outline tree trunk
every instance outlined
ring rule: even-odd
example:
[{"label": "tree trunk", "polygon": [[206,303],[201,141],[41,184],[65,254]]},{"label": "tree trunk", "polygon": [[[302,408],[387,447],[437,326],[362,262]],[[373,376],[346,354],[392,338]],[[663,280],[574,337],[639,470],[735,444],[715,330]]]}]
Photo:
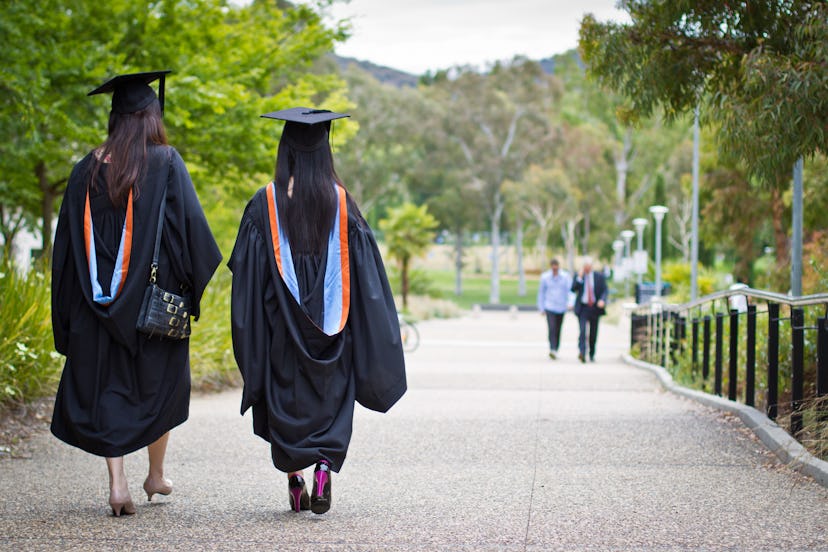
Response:
[{"label": "tree trunk", "polygon": [[547,244],[549,240],[549,232],[548,228],[544,227],[538,227],[538,237],[536,241],[536,249],[538,257],[540,260],[541,266],[545,266],[545,264],[549,261],[547,251]]},{"label": "tree trunk", "polygon": [[4,265],[12,260],[14,240],[16,236],[23,224],[23,218],[22,209],[18,209],[18,214],[14,216],[6,210],[5,206],[0,205],[0,231],[3,237],[3,245],[2,262]]},{"label": "tree trunk", "polygon": [[616,154],[615,158],[616,180],[616,199],[615,222],[617,227],[623,227],[626,217],[626,182],[630,164],[629,160],[629,156],[632,149],[631,134],[631,129],[627,129],[624,135],[620,150]]},{"label": "tree trunk", "polygon": [[782,195],[779,189],[775,187],[771,189],[771,204],[772,224],[774,236],[776,252],[776,259],[778,267],[788,266],[790,262],[789,255],[789,241],[787,231],[784,225],[783,220],[785,208]]},{"label": "tree trunk", "polygon": [[401,285],[402,305],[403,311],[407,311],[408,304],[409,282],[408,273],[409,265],[409,261],[406,257],[401,260]]},{"label": "tree trunk", "polygon": [[463,257],[463,230],[458,228],[455,234],[456,235],[455,242],[455,296],[462,296],[462,279]]},{"label": "tree trunk", "polygon": [[67,179],[63,179],[51,184],[48,181],[47,172],[45,162],[41,160],[37,164],[35,168],[35,172],[42,195],[41,204],[42,230],[42,246],[41,257],[47,259],[51,259],[52,237],[52,222],[54,214],[54,206],[55,200],[59,194],[60,187]]},{"label": "tree trunk", "polygon": [[518,281],[518,295],[523,298],[526,294],[526,284],[523,259],[523,222],[522,217],[518,214],[516,224],[516,245],[517,259]]},{"label": "tree trunk", "polygon": [[575,257],[576,253],[575,248],[576,248],[575,229],[577,223],[577,219],[568,219],[562,229],[562,235],[565,246],[567,261],[567,265],[570,272],[574,274],[575,272]]},{"label": "tree trunk", "polygon": [[582,255],[588,255],[589,249],[590,222],[590,214],[588,209],[585,209],[583,216],[583,232],[581,242]]},{"label": "tree trunk", "polygon": [[490,303],[495,304],[499,304],[500,300],[499,273],[499,255],[500,233],[500,219],[503,208],[502,198],[497,193],[491,220],[491,241],[492,249],[491,270]]}]

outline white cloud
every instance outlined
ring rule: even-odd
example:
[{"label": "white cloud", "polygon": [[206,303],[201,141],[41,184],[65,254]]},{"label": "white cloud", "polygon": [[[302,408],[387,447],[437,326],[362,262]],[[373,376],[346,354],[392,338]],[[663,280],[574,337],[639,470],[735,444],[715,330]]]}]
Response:
[{"label": "white cloud", "polygon": [[517,55],[524,55],[537,60],[576,47],[580,20],[587,13],[592,13],[600,20],[628,21],[627,13],[614,9],[615,0],[510,0],[352,0],[346,3],[335,3],[330,10],[335,19],[351,18],[353,28],[352,38],[335,48],[338,54],[364,60],[418,74],[431,70],[466,64],[480,66],[499,60],[510,59]]}]

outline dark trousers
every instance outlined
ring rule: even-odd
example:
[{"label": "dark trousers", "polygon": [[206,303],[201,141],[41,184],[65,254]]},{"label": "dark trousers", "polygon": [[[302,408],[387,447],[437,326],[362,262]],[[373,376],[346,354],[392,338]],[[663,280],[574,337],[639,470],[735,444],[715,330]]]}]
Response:
[{"label": "dark trousers", "polygon": [[562,323],[564,315],[564,313],[557,313],[549,311],[545,311],[548,328],[548,339],[551,352],[552,351],[557,352],[559,347]]},{"label": "dark trousers", "polygon": [[587,349],[587,340],[589,345],[589,359],[593,358],[595,354],[595,348],[598,330],[598,326],[600,315],[599,309],[584,305],[581,309],[578,315],[579,325],[579,353],[586,357]]}]

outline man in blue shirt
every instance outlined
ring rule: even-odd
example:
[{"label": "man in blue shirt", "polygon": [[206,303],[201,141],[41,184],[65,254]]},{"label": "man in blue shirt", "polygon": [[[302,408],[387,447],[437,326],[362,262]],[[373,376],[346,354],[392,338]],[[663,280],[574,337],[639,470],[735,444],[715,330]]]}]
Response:
[{"label": "man in blue shirt", "polygon": [[550,349],[548,356],[554,360],[557,356],[563,318],[568,306],[568,302],[572,280],[566,272],[561,270],[557,259],[551,259],[550,264],[550,270],[546,271],[541,274],[537,300],[538,311],[546,316],[548,328],[548,337]]}]

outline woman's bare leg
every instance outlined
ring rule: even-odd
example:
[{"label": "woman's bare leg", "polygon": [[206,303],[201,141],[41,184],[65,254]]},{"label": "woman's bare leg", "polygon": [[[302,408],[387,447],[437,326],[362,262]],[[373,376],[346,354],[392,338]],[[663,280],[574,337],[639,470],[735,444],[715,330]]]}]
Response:
[{"label": "woman's bare leg", "polygon": [[172,482],[164,477],[164,462],[168,440],[169,440],[169,431],[147,447],[149,460],[149,472],[143,487],[150,501],[153,494],[169,495],[172,491]]},{"label": "woman's bare leg", "polygon": [[124,457],[107,457],[106,459],[109,476],[110,495],[109,502],[115,516],[134,514],[135,510],[129,491],[124,466]]}]

